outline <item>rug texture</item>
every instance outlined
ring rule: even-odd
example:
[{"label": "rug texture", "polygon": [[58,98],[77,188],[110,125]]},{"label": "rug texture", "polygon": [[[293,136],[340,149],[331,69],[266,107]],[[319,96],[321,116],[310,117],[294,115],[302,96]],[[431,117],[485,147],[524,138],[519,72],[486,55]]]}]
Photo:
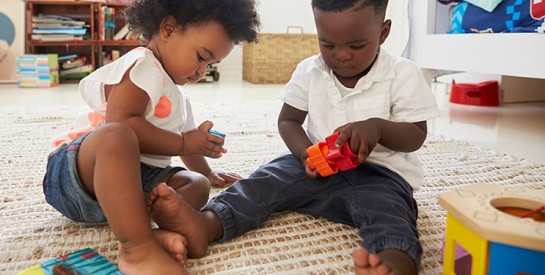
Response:
[{"label": "rug texture", "polygon": [[[113,262],[117,262],[117,245],[108,225],[90,225],[73,222],[62,216],[45,202],[41,187],[46,158],[51,149],[50,142],[55,133],[65,130],[70,126],[76,115],[84,111],[86,107],[65,107],[61,108],[0,109],[0,274],[14,274],[36,263],[88,247],[94,249]],[[205,258],[187,261],[186,268],[193,274],[345,274],[353,271],[350,253],[361,241],[356,229],[319,218],[292,212],[276,213],[261,227],[231,241],[212,244]],[[429,137],[419,153],[425,172],[423,188],[415,192],[419,210],[418,226],[424,251],[419,274],[440,274],[442,270],[440,260],[446,213],[438,204],[438,195],[462,186],[477,183],[487,183],[512,186],[537,190],[545,190],[545,166],[460,142],[438,137]],[[207,118],[215,123],[214,129],[226,134],[226,147],[229,152],[220,159],[210,161],[212,167],[236,172],[247,177],[254,169],[287,150],[278,135],[276,128],[276,120],[281,104],[275,101],[248,101],[244,102],[193,102],[197,124]],[[217,194],[222,189],[212,189],[211,197]]]}]

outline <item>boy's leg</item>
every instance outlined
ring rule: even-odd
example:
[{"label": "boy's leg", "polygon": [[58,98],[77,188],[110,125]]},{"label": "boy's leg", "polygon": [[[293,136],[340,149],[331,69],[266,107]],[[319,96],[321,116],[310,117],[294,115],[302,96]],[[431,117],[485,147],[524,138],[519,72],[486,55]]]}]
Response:
[{"label": "boy's leg", "polygon": [[387,169],[373,164],[365,164],[355,169],[340,174],[345,180],[346,192],[341,193],[350,207],[349,212],[355,226],[359,227],[363,242],[362,247],[354,250],[353,254],[356,272],[360,274],[369,274],[383,270],[391,271],[395,274],[416,274],[422,252],[422,248],[418,238],[418,233],[416,225],[417,214],[417,206],[412,194],[412,188],[398,175]]},{"label": "boy's leg", "polygon": [[162,248],[153,235],[146,209],[139,170],[140,165],[138,140],[132,129],[125,125],[118,123],[111,123],[98,128],[87,136],[80,146],[77,157],[77,164],[80,178],[82,183],[91,196],[96,196],[115,236],[121,244],[119,267],[124,272],[138,271],[157,274],[166,273],[172,274],[172,269],[184,274],[183,267],[171,258]]},{"label": "boy's leg", "polygon": [[241,235],[248,231],[256,228],[266,221],[271,214],[279,212],[297,209],[313,200],[312,190],[308,186],[320,187],[320,182],[308,178],[299,160],[291,154],[286,154],[258,168],[247,178],[238,181],[215,197],[203,208],[202,213],[213,212],[220,222],[221,226],[220,235],[215,239],[228,240]]},{"label": "boy's leg", "polygon": [[304,196],[307,182],[311,181],[306,175],[299,161],[290,154],[276,159],[260,167],[247,179],[238,181],[213,199],[203,209],[201,213],[194,211],[183,199],[178,197],[174,191],[165,185],[160,185],[155,188],[150,195],[154,197],[153,205],[154,219],[161,220],[162,227],[179,233],[188,237],[188,256],[193,258],[203,257],[206,252],[208,244],[219,239],[229,239],[242,234],[260,225],[273,213],[297,208],[306,203],[313,196]]}]

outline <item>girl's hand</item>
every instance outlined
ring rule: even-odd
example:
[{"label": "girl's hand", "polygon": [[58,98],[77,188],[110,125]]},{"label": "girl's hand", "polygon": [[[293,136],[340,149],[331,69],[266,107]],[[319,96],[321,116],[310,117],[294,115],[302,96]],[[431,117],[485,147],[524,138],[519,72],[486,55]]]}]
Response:
[{"label": "girl's hand", "polygon": [[218,187],[223,188],[241,179],[242,179],[242,177],[236,173],[212,170],[207,177],[212,185]]},{"label": "girl's hand", "polygon": [[195,130],[184,133],[182,133],[183,145],[182,155],[193,155],[197,154],[213,158],[218,158],[222,156],[222,154],[228,151],[222,147],[224,143],[224,139],[216,135],[210,133],[207,131],[213,127],[213,123],[209,121],[205,121]]}]

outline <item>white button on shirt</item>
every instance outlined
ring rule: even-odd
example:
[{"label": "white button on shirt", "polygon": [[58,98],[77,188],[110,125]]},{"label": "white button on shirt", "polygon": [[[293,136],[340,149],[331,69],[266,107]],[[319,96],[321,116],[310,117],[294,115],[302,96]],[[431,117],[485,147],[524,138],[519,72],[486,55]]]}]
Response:
[{"label": "white button on shirt", "polygon": [[[392,57],[382,49],[371,70],[359,80],[353,89],[343,87],[339,89],[333,73],[325,63],[321,55],[310,57],[302,61],[297,67],[279,98],[287,104],[300,110],[308,112],[307,119],[307,132],[311,141],[315,143],[323,141],[338,127],[351,122],[361,121],[371,118],[380,118],[396,122],[415,122],[424,121],[439,116],[436,102],[419,68],[410,60],[400,57]],[[397,173],[401,176],[416,190],[421,186],[423,178],[423,172],[419,161],[415,153],[407,153],[395,152],[378,144],[366,161],[384,166]]]}]

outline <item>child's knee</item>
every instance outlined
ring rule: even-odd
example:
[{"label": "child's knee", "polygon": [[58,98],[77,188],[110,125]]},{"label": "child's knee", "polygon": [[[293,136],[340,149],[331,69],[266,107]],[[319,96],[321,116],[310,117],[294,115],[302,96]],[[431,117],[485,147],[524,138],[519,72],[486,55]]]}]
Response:
[{"label": "child's knee", "polygon": [[[127,147],[128,148],[132,148],[138,145],[138,139],[133,129],[126,125],[122,123],[117,123],[109,123],[93,131],[93,135],[100,140],[100,147],[107,148],[119,149]],[[138,149],[138,147],[135,148]]]}]

